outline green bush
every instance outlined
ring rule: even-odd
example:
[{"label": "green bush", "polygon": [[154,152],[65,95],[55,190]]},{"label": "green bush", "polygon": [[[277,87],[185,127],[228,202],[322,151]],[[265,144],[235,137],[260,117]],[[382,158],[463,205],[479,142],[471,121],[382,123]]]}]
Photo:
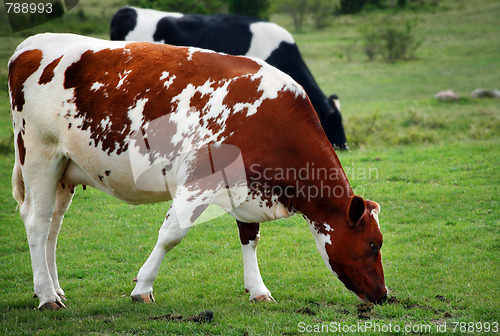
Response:
[{"label": "green bush", "polygon": [[357,13],[361,11],[366,1],[367,0],[340,0],[340,12],[343,14],[350,14]]},{"label": "green bush", "polygon": [[207,14],[213,14],[221,12],[224,4],[223,0],[130,0],[129,3],[130,5],[145,8],[158,9],[156,10],[179,12],[184,13]]},{"label": "green bush", "polygon": [[255,0],[251,1],[245,0],[229,0],[227,1],[229,12],[235,14],[253,17],[256,17],[268,20],[270,19],[270,0]]},{"label": "green bush", "polygon": [[359,32],[362,38],[363,50],[366,55],[370,61],[374,60],[379,52],[379,48],[381,47],[380,34],[375,25],[373,24],[366,24],[359,27]]},{"label": "green bush", "polygon": [[272,2],[271,11],[275,13],[285,13],[291,16],[293,23],[294,29],[296,32],[301,31],[303,25],[306,18],[308,0],[273,0]]},{"label": "green bush", "polygon": [[335,9],[338,5],[338,0],[309,0],[309,10],[312,15],[314,25],[316,29],[323,29],[329,26],[333,18],[332,14],[334,13]]},{"label": "green bush", "polygon": [[379,55],[385,60],[389,62],[405,59],[414,59],[416,51],[423,41],[416,37],[415,28],[417,24],[415,20],[405,20],[390,18],[390,17],[378,22],[362,25],[359,29],[363,43],[364,52],[370,60],[374,60]]},{"label": "green bush", "polygon": [[362,12],[391,9],[392,10],[399,10],[406,9],[422,11],[434,11],[440,6],[441,0],[367,0],[340,0],[340,5],[338,9],[341,14],[354,14]]}]

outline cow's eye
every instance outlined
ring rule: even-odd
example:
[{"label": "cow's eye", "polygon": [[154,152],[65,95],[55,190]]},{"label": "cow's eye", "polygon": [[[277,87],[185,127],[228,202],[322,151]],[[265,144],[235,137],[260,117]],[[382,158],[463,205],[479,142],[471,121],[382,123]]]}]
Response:
[{"label": "cow's eye", "polygon": [[376,243],[370,242],[372,243],[369,243],[370,248],[374,251],[376,251],[380,250],[380,245]]}]

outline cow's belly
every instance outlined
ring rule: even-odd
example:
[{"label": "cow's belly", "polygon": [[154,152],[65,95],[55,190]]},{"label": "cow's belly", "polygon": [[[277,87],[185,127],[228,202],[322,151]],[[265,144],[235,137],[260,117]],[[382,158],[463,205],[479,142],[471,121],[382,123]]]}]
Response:
[{"label": "cow's belly", "polygon": [[230,212],[238,221],[249,223],[259,223],[279,219],[286,218],[295,214],[295,211],[290,211],[281,203],[275,199],[271,202],[265,202],[260,196],[250,195],[245,199],[247,200]]},{"label": "cow's belly", "polygon": [[[71,155],[60,182],[69,185],[85,185],[91,186],[115,197],[129,204],[139,204],[159,202],[170,200],[171,196],[168,188],[165,182],[159,184],[158,177],[153,181],[149,181],[144,178],[135,179],[131,168],[131,164],[128,159],[128,154],[127,158],[117,157],[112,158],[108,157],[101,158],[94,156],[93,159],[83,160],[75,158],[71,160]],[[147,187],[154,184],[155,188],[149,188]]]},{"label": "cow's belly", "polygon": [[[155,165],[151,166],[146,156],[142,157],[131,154],[129,150],[117,154],[115,153],[107,154],[98,147],[92,146],[81,146],[89,143],[89,137],[83,132],[76,132],[66,137],[65,143],[61,146],[68,161],[60,182],[69,185],[88,185],[102,191],[130,204],[139,204],[159,202],[170,200],[182,183],[178,181],[190,170],[189,161],[180,155],[167,165],[171,168],[166,172],[162,168],[168,162],[162,161],[163,165]],[[294,211],[289,212],[286,207],[275,199],[266,201],[261,196],[249,192],[248,186],[241,186],[231,190],[237,197],[228,202],[227,191],[224,187],[215,193],[211,203],[218,205],[226,212],[243,222],[262,222],[289,217]],[[181,194],[189,201],[194,200],[192,196]]]},{"label": "cow's belly", "polygon": [[[170,190],[175,186],[167,184],[168,179],[172,180],[173,172],[169,172],[165,177],[157,172],[154,167],[147,173],[138,178],[134,177],[128,155],[124,157],[95,157],[87,161],[74,159],[70,158],[60,182],[69,185],[88,185],[102,191],[130,204],[139,204],[160,202],[172,199]],[[237,203],[235,208],[231,208],[223,199],[215,198],[213,204],[219,205],[223,210],[242,222],[259,223],[292,216],[294,212],[289,212],[284,205],[276,201],[269,203],[264,201],[259,197],[249,195],[244,201]],[[226,194],[226,190],[222,190],[222,194]],[[248,193],[241,189],[240,193]],[[164,179],[159,178],[160,174]]]}]

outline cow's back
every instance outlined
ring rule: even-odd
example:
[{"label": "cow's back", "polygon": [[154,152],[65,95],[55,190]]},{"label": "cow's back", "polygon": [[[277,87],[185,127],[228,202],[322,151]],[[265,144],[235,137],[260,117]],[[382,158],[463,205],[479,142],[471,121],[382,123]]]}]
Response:
[{"label": "cow's back", "polygon": [[111,40],[141,41],[159,42],[181,46],[193,46],[233,55],[245,55],[266,60],[277,47],[283,42],[294,44],[293,36],[285,29],[273,23],[256,18],[229,14],[206,15],[184,14],[129,7],[124,7],[115,14],[111,23]]},{"label": "cow's back", "polygon": [[[148,142],[158,147],[139,155],[146,166],[152,156],[168,162],[164,178],[175,180],[183,166],[179,162],[184,154],[212,143],[231,143],[246,152],[248,158],[258,158],[268,142],[276,140],[273,132],[280,132],[279,128],[289,128],[287,119],[295,117],[310,123],[319,123],[303,90],[287,75],[258,60],[219,54],[195,48],[183,48],[158,44],[105,41],[68,34],[42,34],[29,39],[20,45],[10,63],[9,82],[11,89],[15,133],[23,134],[26,147],[47,146],[68,160],[67,177],[69,184],[88,184],[131,203],[154,202],[171,196],[161,192],[147,193],[137,191],[130,161],[130,147],[136,137],[149,134]],[[290,106],[301,113],[290,114]]]}]

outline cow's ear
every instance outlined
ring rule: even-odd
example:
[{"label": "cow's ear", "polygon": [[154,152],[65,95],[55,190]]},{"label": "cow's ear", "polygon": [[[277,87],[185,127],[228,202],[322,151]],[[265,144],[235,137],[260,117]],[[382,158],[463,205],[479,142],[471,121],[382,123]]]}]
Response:
[{"label": "cow's ear", "polygon": [[336,112],[340,113],[341,106],[340,103],[339,99],[337,95],[334,94],[329,97],[329,99],[330,103],[334,106],[337,111]]},{"label": "cow's ear", "polygon": [[362,197],[356,195],[352,197],[351,202],[349,206],[348,213],[348,222],[349,226],[354,227],[359,223],[365,211],[365,203]]}]

